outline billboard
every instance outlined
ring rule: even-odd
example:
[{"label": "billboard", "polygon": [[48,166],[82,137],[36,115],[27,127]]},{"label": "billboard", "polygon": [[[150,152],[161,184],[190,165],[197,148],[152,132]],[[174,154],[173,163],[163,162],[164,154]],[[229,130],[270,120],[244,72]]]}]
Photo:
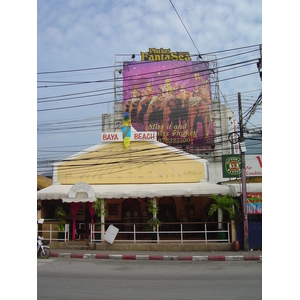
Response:
[{"label": "billboard", "polygon": [[213,129],[213,122],[209,66],[209,62],[191,61],[144,61],[138,62],[132,61],[123,63],[123,113],[128,112],[130,116],[132,126],[138,131],[156,131],[158,140],[172,146],[183,147],[190,146],[197,147],[201,150],[206,151],[212,150],[214,132]]}]

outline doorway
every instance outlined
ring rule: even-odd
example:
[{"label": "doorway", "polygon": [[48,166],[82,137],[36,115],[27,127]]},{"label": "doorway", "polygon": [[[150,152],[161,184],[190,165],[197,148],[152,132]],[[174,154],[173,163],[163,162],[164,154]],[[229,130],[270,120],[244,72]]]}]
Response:
[{"label": "doorway", "polygon": [[[177,220],[176,205],[174,199],[171,197],[164,197],[159,200],[159,206],[158,219],[163,223],[173,223],[179,221]],[[172,228],[176,225],[174,224],[162,224],[161,227],[162,230],[172,230]]]}]

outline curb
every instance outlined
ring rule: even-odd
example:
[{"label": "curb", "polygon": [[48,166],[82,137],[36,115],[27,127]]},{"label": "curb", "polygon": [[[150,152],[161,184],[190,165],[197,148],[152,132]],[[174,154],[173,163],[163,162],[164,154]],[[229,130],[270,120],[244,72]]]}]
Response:
[{"label": "curb", "polygon": [[223,255],[219,256],[216,255],[212,256],[180,256],[174,255],[176,256],[168,255],[130,255],[122,254],[124,255],[114,254],[94,254],[62,253],[51,253],[51,257],[64,258],[90,259],[97,259],[120,260],[164,260],[195,261],[262,261],[262,256],[238,256],[240,255],[232,256],[227,256]]}]

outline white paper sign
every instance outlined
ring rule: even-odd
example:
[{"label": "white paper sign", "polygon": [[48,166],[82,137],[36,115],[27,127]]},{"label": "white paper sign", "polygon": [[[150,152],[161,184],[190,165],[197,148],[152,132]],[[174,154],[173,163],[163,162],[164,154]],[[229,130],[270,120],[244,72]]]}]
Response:
[{"label": "white paper sign", "polygon": [[119,229],[112,225],[110,225],[107,230],[104,236],[104,240],[111,244],[113,244],[114,241],[119,230]]}]

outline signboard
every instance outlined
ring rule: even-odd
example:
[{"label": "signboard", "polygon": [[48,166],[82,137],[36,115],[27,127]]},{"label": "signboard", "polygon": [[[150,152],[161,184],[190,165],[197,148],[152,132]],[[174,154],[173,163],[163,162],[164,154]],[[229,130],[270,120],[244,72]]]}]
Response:
[{"label": "signboard", "polygon": [[118,233],[119,229],[112,225],[109,225],[109,226],[104,235],[104,240],[111,244],[113,244],[114,240],[115,240],[116,236]]},{"label": "signboard", "polygon": [[223,155],[222,158],[222,162],[223,176],[224,178],[235,177],[240,177],[241,173],[241,159],[240,155]]},{"label": "signboard", "polygon": [[262,176],[262,155],[247,155],[245,156],[246,166],[246,175],[247,177],[258,176]]},{"label": "signboard", "polygon": [[262,193],[247,193],[247,210],[248,214],[262,214]]},{"label": "signboard", "polygon": [[238,141],[239,137],[238,134],[235,133],[238,132],[238,123],[236,118],[234,116],[232,119],[232,133],[233,131],[232,140],[233,138],[232,144],[233,150],[233,154],[240,154],[239,144]]},{"label": "signboard", "polygon": [[123,67],[123,113],[128,112],[130,116],[132,126],[138,131],[157,131],[158,142],[162,142],[172,146],[185,147],[189,146],[200,151],[212,151],[212,145],[214,145],[214,137],[212,108],[209,64],[208,62],[176,61],[164,61],[141,62],[124,62]]},{"label": "signboard", "polygon": [[170,60],[189,61],[191,60],[189,53],[190,52],[171,52],[170,48],[166,49],[162,48],[158,49],[154,48],[149,48],[149,52],[141,52],[141,60],[144,61],[159,61],[166,60],[164,61]]},{"label": "signboard", "polygon": [[126,149],[128,149],[128,148],[130,144],[131,134],[131,121],[128,112],[125,112],[123,122],[122,133],[123,131],[123,142]]},{"label": "signboard", "polygon": [[[132,131],[131,134],[130,141],[155,141],[157,140],[157,136],[156,132],[140,132]],[[106,133],[101,133],[101,136],[102,142],[122,142],[123,140],[123,133],[121,132],[104,132]]]},{"label": "signboard", "polygon": [[[241,177],[241,160],[240,155],[223,155],[222,158],[222,163],[223,177],[226,178],[234,177],[236,178]],[[249,177],[262,176],[262,155],[246,155],[245,157],[246,169],[246,177]]]}]

